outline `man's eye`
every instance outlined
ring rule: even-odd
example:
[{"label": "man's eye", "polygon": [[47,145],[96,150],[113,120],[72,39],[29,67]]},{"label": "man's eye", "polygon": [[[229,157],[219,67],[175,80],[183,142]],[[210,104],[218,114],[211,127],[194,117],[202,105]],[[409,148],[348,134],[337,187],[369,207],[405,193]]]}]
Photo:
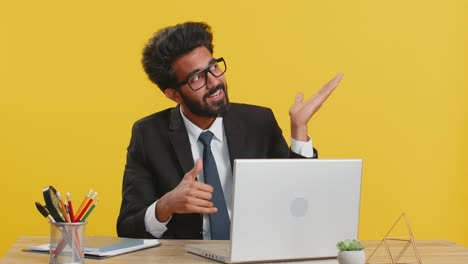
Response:
[{"label": "man's eye", "polygon": [[192,76],[190,80],[192,81],[190,82],[195,82],[200,80],[201,78],[202,77],[198,74],[196,75],[194,75],[193,78]]},{"label": "man's eye", "polygon": [[211,70],[215,70],[217,68],[217,64],[215,64],[211,66]]}]

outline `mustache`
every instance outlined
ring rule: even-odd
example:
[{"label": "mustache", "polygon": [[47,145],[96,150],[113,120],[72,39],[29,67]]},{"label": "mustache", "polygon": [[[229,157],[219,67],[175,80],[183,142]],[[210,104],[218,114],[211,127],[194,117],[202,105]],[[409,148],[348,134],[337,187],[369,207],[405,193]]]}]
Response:
[{"label": "mustache", "polygon": [[219,84],[214,88],[209,91],[209,92],[205,94],[203,98],[205,99],[210,96],[214,94],[219,90],[221,89],[225,90],[225,85],[222,83]]}]

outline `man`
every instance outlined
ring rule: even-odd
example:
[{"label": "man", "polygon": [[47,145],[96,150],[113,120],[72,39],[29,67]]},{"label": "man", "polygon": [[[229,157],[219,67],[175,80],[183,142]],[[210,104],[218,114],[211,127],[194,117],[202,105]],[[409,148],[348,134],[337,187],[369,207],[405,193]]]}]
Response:
[{"label": "man", "polygon": [[118,235],[126,237],[192,239],[229,239],[229,229],[232,204],[232,161],[239,158],[267,158],[318,157],[307,131],[307,122],[321,106],[338,84],[342,76],[338,75],[307,101],[303,101],[303,95],[299,92],[290,110],[292,143],[289,149],[271,110],[266,108],[229,102],[227,84],[224,74],[227,68],[224,58],[214,58],[211,29],[207,24],[189,22],[160,30],[150,39],[143,52],[143,65],[150,80],[160,87],[166,97],[177,103],[177,107],[164,110],[137,121],[134,125],[128,151],[123,183],[123,199],[117,225]]}]

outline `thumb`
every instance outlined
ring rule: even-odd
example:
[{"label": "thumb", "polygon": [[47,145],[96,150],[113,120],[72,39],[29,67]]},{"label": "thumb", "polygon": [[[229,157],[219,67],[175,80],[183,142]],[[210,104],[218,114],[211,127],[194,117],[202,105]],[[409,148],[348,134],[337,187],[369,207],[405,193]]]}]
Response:
[{"label": "thumb", "polygon": [[295,104],[302,102],[304,96],[303,93],[300,92],[296,94],[295,99]]},{"label": "thumb", "polygon": [[184,179],[188,180],[192,180],[192,181],[196,179],[197,175],[200,173],[203,168],[203,163],[201,158],[198,158],[193,169],[191,170],[186,174],[185,173]]}]

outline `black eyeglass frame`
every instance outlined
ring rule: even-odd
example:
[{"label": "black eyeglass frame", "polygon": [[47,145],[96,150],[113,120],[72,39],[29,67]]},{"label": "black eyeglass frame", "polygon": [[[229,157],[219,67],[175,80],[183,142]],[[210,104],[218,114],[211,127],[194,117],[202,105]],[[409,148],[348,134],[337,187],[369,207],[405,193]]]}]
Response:
[{"label": "black eyeglass frame", "polygon": [[[186,84],[194,91],[196,91],[206,86],[208,77],[207,75],[209,71],[213,76],[218,77],[222,76],[227,70],[227,66],[225,61],[223,57],[221,57],[217,59],[214,59],[213,63],[211,63],[205,68],[196,72],[189,74],[184,80],[180,82],[175,84],[175,87],[179,88],[181,86]],[[189,79],[195,75],[202,73],[203,71],[205,74],[205,80],[206,80],[205,84],[200,87],[196,89],[193,89],[188,81]],[[224,64],[224,70],[221,74],[217,75],[212,72],[211,72],[210,68],[215,64],[220,63],[218,62],[223,62]]]}]

